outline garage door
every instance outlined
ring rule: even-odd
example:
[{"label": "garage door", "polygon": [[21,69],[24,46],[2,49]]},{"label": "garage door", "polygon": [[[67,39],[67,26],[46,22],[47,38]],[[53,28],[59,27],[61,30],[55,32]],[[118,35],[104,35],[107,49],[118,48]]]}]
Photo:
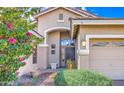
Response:
[{"label": "garage door", "polygon": [[107,76],[111,78],[116,80],[119,79],[124,79],[124,46],[114,45],[115,46],[111,45],[102,45],[98,46],[100,45],[94,45],[96,46],[91,46],[90,49],[90,59],[89,63],[90,61],[89,67],[90,65],[90,69],[92,69],[98,72],[102,73]]}]

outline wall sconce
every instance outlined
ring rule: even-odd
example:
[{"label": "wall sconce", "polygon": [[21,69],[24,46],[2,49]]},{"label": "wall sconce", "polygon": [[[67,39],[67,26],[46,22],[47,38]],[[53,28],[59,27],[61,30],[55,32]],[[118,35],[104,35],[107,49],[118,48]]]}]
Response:
[{"label": "wall sconce", "polygon": [[82,47],[85,47],[86,45],[86,41],[82,41]]}]

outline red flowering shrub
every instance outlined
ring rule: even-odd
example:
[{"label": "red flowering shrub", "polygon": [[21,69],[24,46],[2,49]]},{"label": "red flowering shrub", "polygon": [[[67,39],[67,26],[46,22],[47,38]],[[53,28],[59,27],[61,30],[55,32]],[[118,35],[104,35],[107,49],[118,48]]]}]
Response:
[{"label": "red flowering shrub", "polygon": [[5,23],[8,30],[12,30],[13,24],[11,23]]},{"label": "red flowering shrub", "polygon": [[[20,67],[26,65],[26,62],[22,62],[29,57],[32,52],[34,47],[39,43],[42,42],[43,39],[40,39],[30,33],[36,26],[36,24],[33,24],[31,19],[30,16],[36,13],[36,8],[0,8],[0,82],[5,82],[7,83],[16,79],[16,77],[19,73],[17,71]],[[33,42],[34,41],[36,42]]]},{"label": "red flowering shrub", "polygon": [[27,32],[26,33],[27,36],[31,36],[31,34],[29,31]]},{"label": "red flowering shrub", "polygon": [[15,40],[12,36],[12,38],[9,38],[9,43],[11,44],[15,44],[16,42],[16,38]]},{"label": "red flowering shrub", "polygon": [[19,57],[18,59],[19,61],[23,61],[24,60],[23,57]]}]

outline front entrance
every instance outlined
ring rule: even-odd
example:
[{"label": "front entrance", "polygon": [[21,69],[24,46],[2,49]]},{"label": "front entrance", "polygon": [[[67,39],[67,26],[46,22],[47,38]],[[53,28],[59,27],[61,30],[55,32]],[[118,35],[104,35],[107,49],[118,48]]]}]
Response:
[{"label": "front entrance", "polygon": [[66,63],[68,59],[69,60],[70,59],[74,61],[75,59],[75,50],[74,43],[70,38],[69,32],[61,32],[60,35],[61,39],[60,37],[60,67],[65,68],[66,67]]},{"label": "front entrance", "polygon": [[51,68],[51,64],[54,63],[56,63],[58,69],[59,66],[60,67],[66,67],[66,63],[68,59],[70,59],[74,61],[75,59],[75,52],[74,43],[70,38],[70,36],[69,31],[63,30],[54,30],[56,31],[49,32],[48,35],[47,41],[49,46],[48,47],[48,60],[47,67],[50,68]]},{"label": "front entrance", "polygon": [[61,52],[60,57],[60,67],[65,68],[66,66],[67,59],[68,61],[70,59],[74,61],[75,59],[75,50],[74,46],[63,46],[62,45],[61,50],[60,54]]}]

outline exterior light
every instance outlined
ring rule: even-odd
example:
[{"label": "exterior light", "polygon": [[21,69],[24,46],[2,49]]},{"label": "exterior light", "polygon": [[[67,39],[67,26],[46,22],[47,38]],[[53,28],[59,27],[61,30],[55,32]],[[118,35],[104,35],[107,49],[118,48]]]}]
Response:
[{"label": "exterior light", "polygon": [[82,41],[82,46],[85,47],[86,45],[86,41]]}]

